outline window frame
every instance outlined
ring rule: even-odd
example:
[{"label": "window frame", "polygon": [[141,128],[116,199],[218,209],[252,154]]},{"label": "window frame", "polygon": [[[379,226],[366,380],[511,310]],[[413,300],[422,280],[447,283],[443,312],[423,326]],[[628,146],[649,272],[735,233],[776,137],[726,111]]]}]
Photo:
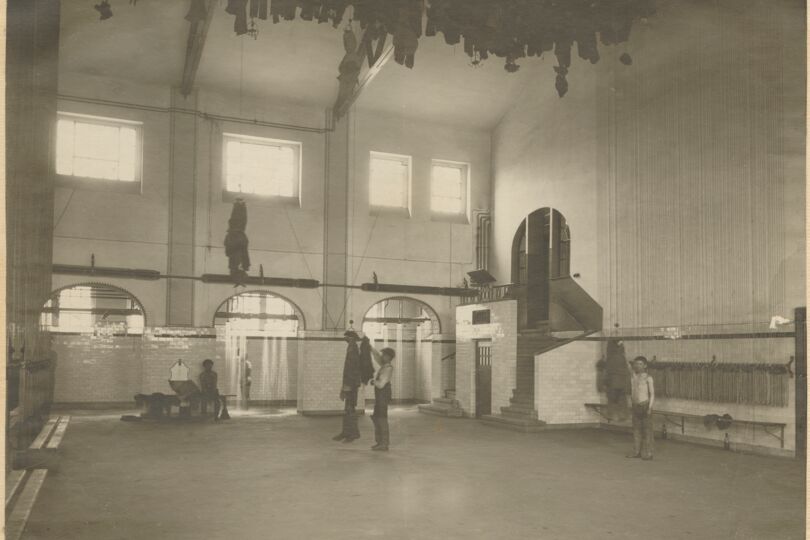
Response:
[{"label": "window frame", "polygon": [[[369,155],[368,166],[367,199],[371,215],[388,215],[399,216],[409,218],[412,216],[412,195],[413,173],[413,157],[409,155],[370,150]],[[406,182],[406,197],[405,206],[391,206],[374,204],[371,199],[372,181],[372,163],[375,158],[403,163],[406,163],[408,171]]]},{"label": "window frame", "polygon": [[[470,221],[470,200],[471,178],[471,164],[467,162],[456,161],[443,159],[432,159],[430,167],[430,196],[429,200],[431,219],[437,221],[468,224]],[[437,165],[442,166],[456,168],[462,171],[462,180],[464,184],[462,187],[462,211],[457,213],[445,212],[435,210],[433,206],[434,192],[434,169]]]},{"label": "window frame", "polygon": [[[223,202],[232,202],[238,199],[263,203],[273,205],[279,204],[297,207],[301,207],[301,198],[303,170],[303,142],[231,132],[223,132],[221,139],[221,150],[220,154],[221,164],[221,185]],[[296,173],[293,179],[293,196],[272,195],[234,191],[228,190],[227,151],[227,145],[229,141],[245,142],[274,147],[289,147],[293,149],[296,155]]]},{"label": "window frame", "polygon": [[[143,176],[143,122],[139,121],[63,111],[58,111],[53,134],[54,148],[52,164],[57,185],[64,187],[91,190],[112,191],[138,194],[142,194]],[[57,172],[58,148],[58,121],[65,119],[91,124],[113,127],[127,127],[135,129],[135,163],[134,180],[130,181],[102,178],[94,178],[77,175],[65,175]]]}]

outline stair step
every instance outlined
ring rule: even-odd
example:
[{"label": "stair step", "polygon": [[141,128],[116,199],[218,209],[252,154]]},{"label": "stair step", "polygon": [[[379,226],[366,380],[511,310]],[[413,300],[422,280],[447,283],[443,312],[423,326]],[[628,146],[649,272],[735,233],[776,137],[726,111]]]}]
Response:
[{"label": "stair step", "polygon": [[432,400],[434,404],[442,404],[454,407],[458,406],[458,402],[456,399],[450,398],[435,398]]},{"label": "stair step", "polygon": [[515,409],[519,409],[534,410],[534,404],[529,401],[520,401],[510,400],[510,407]]},{"label": "stair step", "polygon": [[445,398],[451,399],[455,399],[456,397],[456,391],[454,390],[446,390],[445,393]]},{"label": "stair step", "polygon": [[500,415],[485,415],[479,419],[484,423],[496,427],[523,432],[534,432],[541,431],[545,428],[545,423],[539,420],[533,419],[524,419],[508,417]]},{"label": "stair step", "polygon": [[463,412],[460,408],[446,407],[429,404],[427,405],[419,405],[418,408],[419,412],[426,414],[455,418],[460,418],[463,416]]},{"label": "stair step", "polygon": [[528,420],[537,420],[537,412],[533,409],[524,408],[520,407],[501,407],[501,412],[502,416],[513,418],[520,418]]}]

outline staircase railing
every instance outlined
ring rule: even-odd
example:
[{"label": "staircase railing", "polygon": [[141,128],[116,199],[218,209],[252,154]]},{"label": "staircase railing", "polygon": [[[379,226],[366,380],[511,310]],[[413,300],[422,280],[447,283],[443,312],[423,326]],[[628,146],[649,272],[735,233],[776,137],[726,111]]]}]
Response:
[{"label": "staircase railing", "polygon": [[511,284],[502,285],[479,288],[477,296],[462,298],[461,305],[466,305],[486,302],[490,302],[517,298],[516,297],[515,292],[515,285]]}]

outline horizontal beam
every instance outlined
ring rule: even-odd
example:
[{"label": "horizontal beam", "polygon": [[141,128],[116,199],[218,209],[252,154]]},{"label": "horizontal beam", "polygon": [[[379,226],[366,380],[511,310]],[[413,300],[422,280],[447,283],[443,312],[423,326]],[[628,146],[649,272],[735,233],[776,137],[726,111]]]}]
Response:
[{"label": "horizontal beam", "polygon": [[180,91],[183,96],[187,96],[191,93],[195,81],[206,39],[208,30],[210,26],[217,3],[217,0],[208,0],[206,3],[206,12],[205,19],[201,20],[195,20],[191,22],[188,37]]},{"label": "horizontal beam", "polygon": [[[339,119],[345,115],[361,94],[370,84],[380,71],[393,55],[394,49],[393,45],[389,44],[380,54],[369,68],[353,91],[346,99],[341,102],[336,102],[333,108],[333,121]],[[384,41],[386,33],[380,39]],[[364,43],[359,46],[364,48]]]},{"label": "horizontal beam", "polygon": [[394,284],[364,283],[358,286],[343,284],[323,284],[314,279],[250,276],[242,278],[238,282],[229,274],[204,274],[200,276],[190,276],[163,274],[152,270],[103,267],[64,265],[53,265],[53,273],[60,274],[80,275],[99,278],[105,277],[154,280],[161,279],[183,279],[199,281],[210,284],[230,284],[300,288],[313,289],[321,287],[329,287],[359,289],[368,292],[435,295],[462,297],[476,297],[479,293],[479,289],[455,287],[440,287]]}]

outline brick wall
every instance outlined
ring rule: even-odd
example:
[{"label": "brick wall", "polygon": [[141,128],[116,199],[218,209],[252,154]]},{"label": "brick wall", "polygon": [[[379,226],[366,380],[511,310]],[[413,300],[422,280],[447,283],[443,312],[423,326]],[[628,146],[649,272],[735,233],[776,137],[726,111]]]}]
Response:
[{"label": "brick wall", "polygon": [[[201,363],[204,358],[214,359],[214,368],[219,375],[219,388],[223,394],[239,394],[236,365],[227,361],[225,335],[217,335],[213,328],[147,328],[143,336],[95,336],[91,334],[54,336],[54,347],[58,353],[56,403],[130,403],[136,393],[171,392],[168,382],[170,368],[180,358],[190,367],[190,375],[196,382],[202,369]],[[300,401],[298,405],[301,412],[343,410],[339,396],[346,346],[341,332],[308,331],[303,333],[296,339],[274,338],[251,338],[246,340],[246,351],[252,366],[251,401]],[[390,341],[376,341],[375,347],[391,346],[397,350],[392,386],[394,399],[428,402],[433,397],[434,373],[442,367],[439,359],[454,349],[454,343],[444,343],[450,336],[437,336],[436,341],[416,339],[416,335],[402,335],[401,331],[392,335]],[[360,402],[374,397],[373,388],[361,389]]]},{"label": "brick wall", "polygon": [[601,355],[600,343],[579,341],[570,343],[535,357],[535,404],[539,419],[550,424],[567,424],[598,423],[600,417],[583,405],[587,402],[600,402],[600,397],[597,390],[597,372],[596,365]]},{"label": "brick wall", "polygon": [[446,390],[455,388],[456,380],[455,367],[456,363],[455,352],[455,334],[437,334],[432,336],[431,352],[432,360],[430,364],[431,373],[430,390],[430,398],[444,397]]},{"label": "brick wall", "polygon": [[[475,361],[476,341],[492,341],[492,413],[498,413],[501,406],[508,406],[515,384],[515,374],[517,347],[517,301],[502,301],[490,303],[461,306],[456,308],[456,396],[466,414],[475,415]],[[490,309],[490,324],[472,325],[472,311]]]},{"label": "brick wall", "polygon": [[303,414],[330,411],[342,411],[343,403],[339,398],[346,347],[342,331],[307,331],[298,333],[303,338],[298,347],[298,411]]},{"label": "brick wall", "polygon": [[455,369],[456,381],[456,398],[465,414],[472,416],[475,412],[475,342],[471,341],[459,341],[456,345],[456,365]]},{"label": "brick wall", "polygon": [[202,361],[207,358],[214,360],[214,369],[221,376],[220,388],[227,388],[228,380],[227,370],[225,366],[225,342],[213,337],[211,328],[180,328],[176,329],[166,328],[145,330],[142,342],[142,379],[141,392],[146,393],[161,392],[168,393],[172,392],[168,384],[170,368],[178,359],[182,359],[189,367],[191,380],[197,381],[202,370]]},{"label": "brick wall", "polygon": [[52,346],[57,355],[54,401],[58,403],[97,402],[131,402],[135,394],[141,391],[142,368],[141,357],[141,337],[94,337],[91,333],[78,335],[52,335]]},{"label": "brick wall", "polygon": [[[606,396],[598,392],[596,386],[596,363],[604,353],[604,342],[581,341],[574,342],[536,357],[535,362],[536,405],[540,419],[550,424],[570,424],[593,423],[604,421],[600,416],[584,407],[585,402],[606,402]],[[658,361],[701,362],[710,360],[713,353],[718,362],[766,361],[775,363],[786,362],[794,348],[790,339],[719,339],[715,340],[686,340],[624,341],[628,359],[642,354],[651,359],[655,356]],[[789,451],[795,449],[795,393],[791,387],[788,405],[784,407],[772,407],[708,402],[666,398],[656,398],[655,409],[699,415],[716,414],[721,415],[727,413],[739,419],[786,423],[785,436],[785,449]],[[764,432],[761,427],[735,426],[723,431],[704,427],[701,421],[687,419],[683,435],[689,439],[712,441],[719,445],[727,432],[732,444],[742,447],[746,446],[780,448],[780,441]],[[674,435],[682,435],[679,427],[668,425],[668,432]],[[660,432],[664,421],[662,417],[655,417],[655,429]]]}]

